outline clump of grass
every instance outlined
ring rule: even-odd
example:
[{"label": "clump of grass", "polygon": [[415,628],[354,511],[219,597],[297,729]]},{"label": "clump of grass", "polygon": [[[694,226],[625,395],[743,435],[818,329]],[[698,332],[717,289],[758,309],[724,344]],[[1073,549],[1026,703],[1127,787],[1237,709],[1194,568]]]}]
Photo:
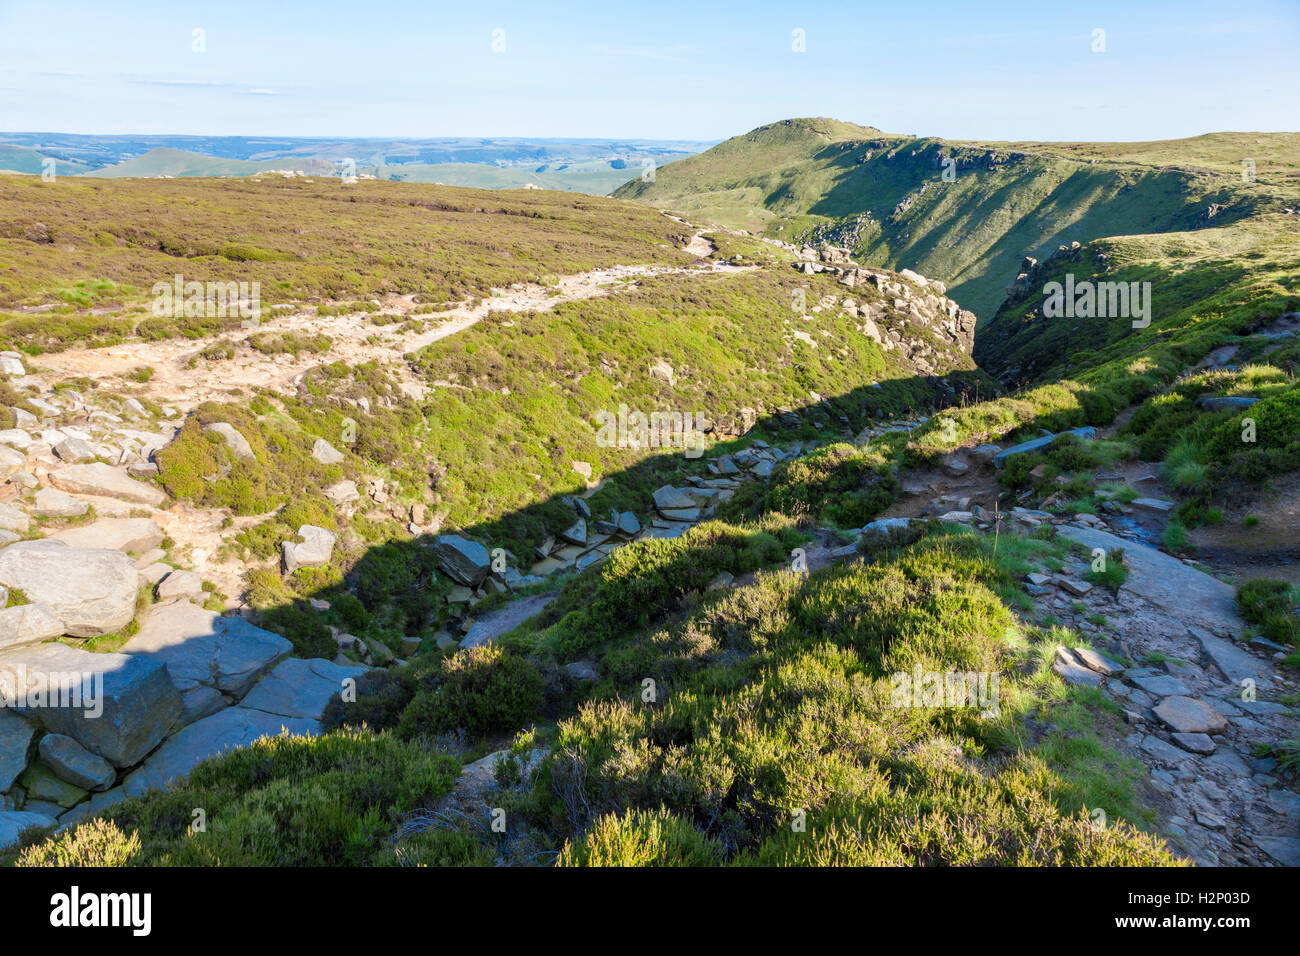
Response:
[{"label": "clump of grass", "polygon": [[559,866],[625,867],[630,866],[713,866],[721,862],[723,855],[721,846],[689,821],[662,809],[643,811],[635,808],[620,814],[608,814],[598,819],[580,841],[566,844],[557,862]]},{"label": "clump of grass", "polygon": [[1129,572],[1124,560],[1124,550],[1117,548],[1108,552],[1103,556],[1099,556],[1100,569],[1091,568],[1084,575],[1085,580],[1096,585],[1107,588],[1112,594],[1118,594],[1120,588],[1128,578]]},{"label": "clump of grass", "polygon": [[1171,487],[1180,491],[1190,491],[1202,485],[1205,480],[1206,468],[1200,459],[1204,451],[1199,444],[1189,440],[1182,440],[1169,454],[1164,463],[1165,473]]},{"label": "clump of grass", "polygon": [[1187,530],[1185,525],[1179,520],[1172,517],[1167,523],[1162,533],[1162,543],[1167,550],[1174,551],[1184,550],[1188,547]]},{"label": "clump of grass", "polygon": [[210,362],[227,361],[233,358],[235,354],[235,345],[231,340],[222,338],[206,346],[197,353],[196,357]]},{"label": "clump of grass", "polygon": [[1280,765],[1289,768],[1295,768],[1300,767],[1300,735],[1289,739],[1281,744],[1277,750],[1277,755]]},{"label": "clump of grass", "polygon": [[46,841],[26,846],[18,855],[15,865],[21,867],[115,867],[132,865],[141,857],[142,842],[137,832],[124,833],[112,820],[92,819],[86,823],[57,833]]},{"label": "clump of grass", "polygon": [[1246,582],[1237,590],[1236,599],[1244,618],[1258,629],[1268,639],[1280,644],[1295,646],[1300,642],[1300,589],[1284,581],[1262,578]]},{"label": "clump of grass", "polygon": [[288,354],[296,356],[303,352],[314,353],[327,353],[334,343],[329,336],[296,331],[268,332],[251,334],[246,341],[250,347],[264,354]]}]

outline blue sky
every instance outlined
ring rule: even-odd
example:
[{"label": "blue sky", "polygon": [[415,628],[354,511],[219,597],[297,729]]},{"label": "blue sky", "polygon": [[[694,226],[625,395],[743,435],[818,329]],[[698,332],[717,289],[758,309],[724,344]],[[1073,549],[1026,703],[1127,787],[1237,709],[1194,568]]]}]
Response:
[{"label": "blue sky", "polygon": [[[458,2],[228,0],[218,3],[142,0],[37,2],[0,0],[0,129],[72,132],[340,136],[546,136],[717,140],[791,116],[830,116],[898,132],[962,139],[1137,140],[1180,137],[1213,130],[1300,130],[1300,85],[1295,80],[1295,51],[1300,48],[1300,0],[1049,3],[900,0],[847,3],[569,2]],[[1105,30],[1105,52],[1092,52],[1096,29]],[[494,29],[504,31],[504,52],[492,51]],[[205,52],[193,51],[195,28],[204,30]],[[792,50],[794,30],[804,31],[805,52]]]}]

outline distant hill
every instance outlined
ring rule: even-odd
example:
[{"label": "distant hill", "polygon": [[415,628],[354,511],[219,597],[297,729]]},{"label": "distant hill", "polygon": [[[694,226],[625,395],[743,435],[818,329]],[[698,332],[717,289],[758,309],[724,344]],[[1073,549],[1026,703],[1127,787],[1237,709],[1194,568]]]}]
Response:
[{"label": "distant hill", "polygon": [[245,176],[269,169],[289,169],[321,175],[333,174],[338,168],[334,163],[321,159],[281,159],[257,161],[215,158],[181,150],[160,147],[151,150],[141,156],[116,165],[88,172],[86,176],[102,178],[203,177]]},{"label": "distant hill", "polygon": [[50,133],[0,133],[0,168],[22,173],[40,173],[45,156],[56,157],[63,175],[88,174],[104,178],[205,177],[245,176],[267,169],[290,169],[314,175],[340,175],[340,161],[352,159],[358,174],[396,181],[438,183],[476,188],[519,188],[525,186],[606,195],[651,163],[659,166],[688,156],[711,144],[691,141],[486,138],[384,139],[163,136],[103,136]]},{"label": "distant hill", "polygon": [[[1177,141],[1142,143],[964,143],[896,135],[832,119],[790,119],[753,130],[697,155],[660,168],[653,183],[633,179],[613,194],[793,242],[820,239],[851,247],[861,261],[890,268],[911,268],[947,283],[955,298],[987,320],[998,308],[1025,255],[1043,258],[1061,244],[1110,236],[1191,229],[1215,215],[1217,226],[1277,205],[1300,188],[1300,133],[1218,133]],[[1253,159],[1254,182],[1242,183],[1243,159]]]},{"label": "distant hill", "polygon": [[[450,163],[368,167],[358,167],[359,171],[373,173],[377,178],[408,182],[440,183],[444,185],[486,189],[519,188],[530,185],[545,189],[580,192],[598,195],[607,195],[625,183],[630,173],[640,173],[641,166],[624,160],[590,160],[576,163],[545,163],[536,167],[516,166],[499,166],[475,163]],[[648,156],[644,158],[658,164],[672,161],[675,157],[671,154],[664,156]]]},{"label": "distant hill", "polygon": [[[0,144],[0,171],[33,174],[39,174],[43,172],[47,155],[33,148]],[[84,164],[55,157],[55,175],[77,175],[85,172],[90,168]]]}]

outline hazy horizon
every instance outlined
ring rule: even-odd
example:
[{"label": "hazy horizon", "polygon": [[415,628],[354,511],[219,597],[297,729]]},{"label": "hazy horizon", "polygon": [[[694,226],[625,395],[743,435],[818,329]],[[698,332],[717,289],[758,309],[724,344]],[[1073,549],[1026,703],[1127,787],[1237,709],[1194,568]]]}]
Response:
[{"label": "hazy horizon", "polygon": [[1300,111],[1300,95],[1283,73],[1300,36],[1293,4],[1270,0],[1253,5],[1249,17],[1226,16],[1212,3],[1093,4],[1086,12],[1033,9],[1002,2],[971,5],[947,2],[866,11],[850,3],[793,11],[768,2],[749,4],[744,14],[671,3],[631,15],[589,1],[547,12],[514,2],[446,9],[401,0],[364,7],[323,0],[309,14],[236,0],[226,4],[136,1],[125,14],[74,0],[54,15],[29,0],[0,3],[0,128],[87,135],[172,135],[328,138],[519,138],[717,141],[786,117],[828,116],[893,132],[951,139],[1127,142],[1185,138],[1213,131],[1292,131]]}]

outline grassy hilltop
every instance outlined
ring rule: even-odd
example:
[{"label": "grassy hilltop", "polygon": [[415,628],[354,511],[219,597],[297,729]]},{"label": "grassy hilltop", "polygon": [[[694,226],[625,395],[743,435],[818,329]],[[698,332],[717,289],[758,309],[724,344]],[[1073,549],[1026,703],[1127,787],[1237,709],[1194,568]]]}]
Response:
[{"label": "grassy hilltop", "polygon": [[[895,269],[907,267],[944,281],[956,299],[986,320],[997,310],[1025,255],[1043,258],[1060,244],[1122,234],[1179,231],[1201,227],[1211,206],[1220,206],[1215,226],[1294,205],[1300,192],[1300,134],[1219,133],[1173,142],[1103,144],[955,142],[931,137],[914,138],[821,118],[785,120],[733,138],[707,151],[660,168],[653,183],[630,181],[613,194],[795,243],[811,235],[851,247],[864,262]],[[1242,183],[1242,159],[1254,159],[1255,183]],[[944,181],[945,160],[952,160],[953,181]]]},{"label": "grassy hilltop", "polygon": [[[1126,407],[1141,406],[1124,428],[1148,457],[1163,461],[1183,499],[1180,516],[1194,526],[1214,517],[1216,497],[1254,495],[1266,478],[1300,469],[1300,440],[1291,424],[1300,396],[1294,376],[1298,347],[1268,335],[1269,323],[1300,306],[1300,133],[1214,133],[1177,141],[1138,143],[963,143],[895,136],[837,121],[796,119],[766,126],[659,170],[656,183],[630,182],[617,195],[706,216],[791,241],[804,236],[849,245],[863,261],[918,270],[946,281],[954,298],[981,317],[974,358],[1019,394],[955,411],[958,433],[943,438],[932,423],[918,435],[918,445],[936,454],[973,441],[1002,439],[1029,424],[1052,428],[1110,424]],[[1129,318],[1055,319],[1042,316],[1043,286],[1070,273],[1079,281],[1150,282],[1152,298],[1151,325],[1135,330]],[[1268,437],[1250,445],[1227,440],[1241,415],[1228,409],[1206,414],[1197,400],[1226,396],[1269,400],[1255,410]],[[1220,367],[1185,375],[1217,348],[1232,350]],[[943,160],[955,161],[955,180],[942,180]],[[1253,181],[1242,181],[1242,159],[1253,160]],[[1022,274],[1025,255],[1040,260]]]},{"label": "grassy hilltop", "polygon": [[36,323],[0,313],[0,330],[13,321],[32,331],[10,337],[20,346],[90,336],[99,341],[132,334],[153,284],[178,272],[195,281],[261,281],[264,306],[287,302],[369,299],[392,291],[418,295],[431,304],[460,299],[517,282],[537,281],[618,262],[682,264],[691,259],[678,249],[688,229],[648,209],[590,196],[565,196],[552,192],[506,193],[366,181],[347,187],[338,180],[98,180],[62,178],[52,183],[18,175],[0,180],[0,202],[7,213],[0,225],[0,308],[55,306],[55,314]]}]

